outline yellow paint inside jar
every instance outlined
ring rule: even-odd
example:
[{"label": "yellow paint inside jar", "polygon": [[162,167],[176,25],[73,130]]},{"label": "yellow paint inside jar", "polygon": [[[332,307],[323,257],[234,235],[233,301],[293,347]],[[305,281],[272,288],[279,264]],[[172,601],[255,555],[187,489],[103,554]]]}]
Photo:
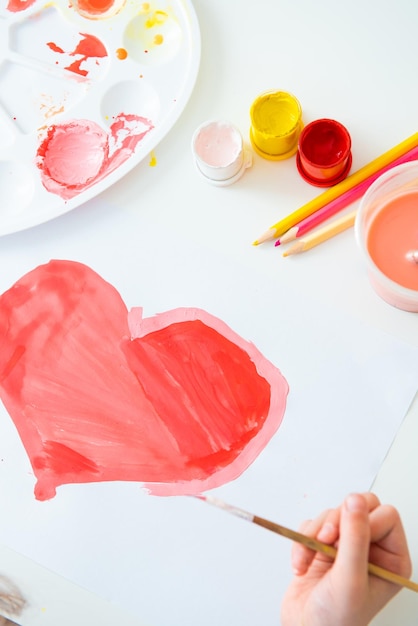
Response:
[{"label": "yellow paint inside jar", "polygon": [[254,148],[260,155],[270,159],[285,159],[296,153],[298,140],[302,127],[302,109],[297,99],[292,95],[286,92],[279,91],[263,93],[253,103],[250,110],[251,124],[250,137]]}]

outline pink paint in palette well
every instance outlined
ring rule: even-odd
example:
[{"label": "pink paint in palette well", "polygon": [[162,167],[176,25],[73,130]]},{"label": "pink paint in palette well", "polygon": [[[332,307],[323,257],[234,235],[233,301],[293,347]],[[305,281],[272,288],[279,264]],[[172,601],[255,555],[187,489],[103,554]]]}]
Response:
[{"label": "pink paint in palette well", "polygon": [[61,124],[50,126],[37,151],[37,164],[41,172],[42,183],[47,190],[58,195],[65,200],[70,199],[104,178],[130,158],[139,143],[154,126],[151,121],[139,116],[120,114],[111,125],[108,133],[97,124],[87,120],[70,120]]},{"label": "pink paint in palette well", "polygon": [[139,482],[155,495],[192,495],[218,486],[236,478],[253,462],[280,426],[285,410],[288,386],[280,371],[261,354],[254,345],[241,338],[220,320],[199,309],[179,308],[144,320],[140,307],[128,312],[117,290],[85,265],[70,261],[52,261],[26,274],[0,297],[0,396],[19,433],[36,477],[35,495],[38,500],[51,499],[62,484],[120,480]]}]

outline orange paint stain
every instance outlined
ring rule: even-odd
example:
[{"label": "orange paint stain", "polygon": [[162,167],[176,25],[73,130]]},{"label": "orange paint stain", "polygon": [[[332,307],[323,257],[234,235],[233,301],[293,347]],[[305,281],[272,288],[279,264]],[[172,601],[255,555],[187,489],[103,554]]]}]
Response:
[{"label": "orange paint stain", "polygon": [[78,44],[75,49],[71,54],[73,56],[77,55],[81,55],[86,58],[91,57],[106,57],[107,53],[106,49],[102,42],[96,37],[92,35],[88,34],[80,33],[83,38]]},{"label": "orange paint stain", "polygon": [[127,58],[128,54],[125,48],[118,48],[116,51],[116,57],[120,60],[124,60]]},{"label": "orange paint stain", "polygon": [[[81,64],[88,60],[90,58],[96,58],[96,65],[100,64],[97,59],[107,57],[107,50],[99,38],[89,34],[80,33],[82,38],[78,43],[73,51],[70,52],[65,50],[52,41],[45,43],[53,52],[60,54],[66,54],[71,57],[80,57],[64,68],[85,77],[88,75],[88,70],[81,68]],[[55,64],[59,64],[57,60]]]},{"label": "orange paint stain", "polygon": [[52,104],[42,103],[40,106],[40,110],[42,111],[45,118],[46,119],[52,118],[53,117],[62,113],[64,113],[65,110],[64,105],[59,106],[55,106]]},{"label": "orange paint stain", "polygon": [[64,68],[85,77],[88,75],[88,71],[82,68],[81,69],[81,64],[91,58],[102,58],[107,56],[107,52],[106,49],[100,40],[93,35],[80,33],[83,37],[77,45],[73,52],[70,53],[70,56],[80,56],[82,57]]},{"label": "orange paint stain", "polygon": [[55,44],[56,43],[51,42],[47,42],[47,44],[46,45],[54,52],[62,54],[65,51],[60,47]]},{"label": "orange paint stain", "polygon": [[84,69],[81,68],[81,63],[85,60],[84,58],[79,60],[75,61],[71,64],[65,67],[67,70],[85,77],[88,75],[88,71]]}]

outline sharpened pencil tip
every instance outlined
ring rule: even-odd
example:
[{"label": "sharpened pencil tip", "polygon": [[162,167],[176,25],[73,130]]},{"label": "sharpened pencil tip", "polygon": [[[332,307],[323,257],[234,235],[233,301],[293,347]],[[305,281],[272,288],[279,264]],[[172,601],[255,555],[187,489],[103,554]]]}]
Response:
[{"label": "sharpened pencil tip", "polygon": [[300,253],[304,251],[306,247],[306,245],[304,241],[299,241],[289,248],[283,252],[282,256],[285,257]]},{"label": "sharpened pencil tip", "polygon": [[303,250],[302,248],[298,247],[294,247],[290,248],[281,254],[284,257],[293,256],[291,255],[297,254]]},{"label": "sharpened pencil tip", "polygon": [[296,239],[298,235],[299,231],[299,227],[295,226],[286,231],[280,238],[279,240],[281,244],[287,243]]},{"label": "sharpened pencil tip", "polygon": [[276,237],[277,236],[276,231],[276,229],[272,228],[270,228],[262,235],[256,240],[255,241],[253,245],[258,245],[265,242],[270,241]]}]

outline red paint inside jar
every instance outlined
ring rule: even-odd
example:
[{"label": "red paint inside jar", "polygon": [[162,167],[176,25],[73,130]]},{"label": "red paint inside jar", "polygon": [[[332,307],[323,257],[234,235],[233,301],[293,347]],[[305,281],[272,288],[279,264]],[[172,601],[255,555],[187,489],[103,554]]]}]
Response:
[{"label": "red paint inside jar", "polygon": [[301,134],[299,141],[299,152],[298,156],[301,174],[308,180],[319,181],[333,181],[348,173],[349,161],[351,157],[351,138],[346,128],[336,120],[322,119],[313,122],[305,127]]}]

